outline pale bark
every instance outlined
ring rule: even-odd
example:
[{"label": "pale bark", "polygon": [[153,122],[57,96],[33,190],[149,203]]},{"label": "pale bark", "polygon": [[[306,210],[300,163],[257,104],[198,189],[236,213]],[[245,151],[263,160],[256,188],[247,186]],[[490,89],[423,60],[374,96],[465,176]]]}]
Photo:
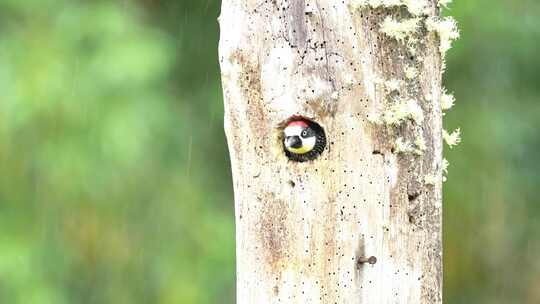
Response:
[{"label": "pale bark", "polygon": [[[401,303],[442,303],[442,215],[441,170],[442,155],[440,95],[441,91],[441,61],[436,34],[427,32],[423,24],[416,35],[418,41],[414,55],[404,41],[397,41],[380,33],[380,25],[386,16],[406,18],[409,14],[404,7],[384,8],[353,8],[348,1],[318,0],[277,1],[267,0],[222,0],[220,56],[225,103],[225,128],[229,145],[234,183],[237,243],[237,303]],[[328,144],[320,158],[306,163],[291,162],[285,157],[280,140],[281,124],[294,114],[308,117],[325,128]],[[425,119],[415,121],[409,119],[393,125],[372,122],[399,99],[407,97],[418,101]],[[398,138],[407,143],[424,138],[426,147],[422,153],[395,149]],[[400,80],[400,87],[397,93],[383,84],[390,79]],[[405,69],[412,65],[418,70],[418,77],[406,77]],[[374,265],[358,261],[372,256],[378,259]],[[430,3],[429,15],[439,14],[435,3]]]}]

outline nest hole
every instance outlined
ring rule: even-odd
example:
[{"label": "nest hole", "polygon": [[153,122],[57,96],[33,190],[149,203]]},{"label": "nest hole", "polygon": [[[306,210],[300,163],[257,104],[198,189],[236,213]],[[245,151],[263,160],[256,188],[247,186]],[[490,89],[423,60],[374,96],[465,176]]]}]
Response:
[{"label": "nest hole", "polygon": [[292,116],[278,125],[279,133],[278,138],[283,150],[283,152],[290,161],[297,162],[305,162],[312,161],[320,157],[323,153],[327,145],[327,138],[325,130],[320,124],[313,120],[302,116]]}]

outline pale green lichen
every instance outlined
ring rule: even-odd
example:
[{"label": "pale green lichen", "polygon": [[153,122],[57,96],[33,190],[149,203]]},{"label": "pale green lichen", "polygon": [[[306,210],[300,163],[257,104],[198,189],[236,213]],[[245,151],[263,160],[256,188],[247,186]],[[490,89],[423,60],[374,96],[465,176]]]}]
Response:
[{"label": "pale green lichen", "polygon": [[420,156],[424,154],[424,152],[427,148],[425,142],[425,141],[422,136],[417,136],[415,139],[414,143],[406,142],[402,137],[398,137],[395,142],[394,147],[394,149],[395,153],[402,154],[414,154],[418,156]]},{"label": "pale green lichen", "polygon": [[398,101],[383,113],[382,117],[382,121],[388,125],[398,125],[408,119],[413,121],[418,124],[422,123],[424,119],[423,109],[419,106],[417,101],[413,99],[404,99]]},{"label": "pale green lichen", "polygon": [[386,7],[405,6],[409,12],[413,15],[418,16],[423,15],[428,13],[428,8],[429,8],[427,0],[352,0],[352,6],[356,8],[367,6],[374,8],[382,7]]},{"label": "pale green lichen", "polygon": [[428,30],[432,31],[437,33],[440,39],[440,45],[439,49],[441,54],[444,56],[451,47],[451,43],[455,40],[460,37],[459,31],[457,27],[457,22],[451,17],[446,17],[442,19],[434,17],[426,19],[426,25]]},{"label": "pale green lichen", "polygon": [[443,158],[442,165],[442,171],[444,175],[448,174],[448,170],[449,164],[448,160],[445,158]]},{"label": "pale green lichen", "polygon": [[402,137],[398,137],[395,142],[394,149],[395,152],[398,153],[410,153],[412,150],[412,148],[410,144],[406,143]]},{"label": "pale green lichen", "polygon": [[449,163],[447,159],[443,158],[442,165],[442,181],[445,182],[447,181],[447,177],[448,171]]},{"label": "pale green lichen", "polygon": [[433,174],[429,174],[424,177],[424,182],[426,185],[430,185],[432,186],[436,185],[436,184],[438,180],[437,176]]},{"label": "pale green lichen", "polygon": [[[413,36],[412,36],[408,38],[407,47],[408,50],[411,55],[415,56],[417,52],[416,47],[419,41],[419,39]],[[421,58],[419,58],[419,61],[421,61]]]},{"label": "pale green lichen", "polygon": [[[413,17],[399,20],[389,16],[385,18],[380,27],[381,32],[401,43],[405,43],[410,54],[416,55],[416,47],[419,42],[418,34],[423,24],[423,18],[430,13],[430,2],[426,0],[352,0],[352,6],[358,8],[367,6],[372,8],[405,6]],[[368,115],[368,121],[379,124],[384,123],[388,125],[399,125],[408,119],[420,125],[424,119],[424,114],[416,99],[402,99],[393,104],[383,114]],[[451,47],[452,42],[460,37],[456,21],[451,17],[430,17],[425,20],[425,25],[428,31],[435,32],[439,37],[440,42],[439,50],[443,58]],[[424,138],[418,134],[413,142],[406,142],[402,137],[398,137],[395,142],[395,150],[399,153],[414,153],[420,155],[427,149]],[[445,158],[442,163],[442,174],[428,174],[423,178],[426,185],[436,185],[441,179],[445,182],[449,163]],[[450,133],[443,129],[443,140],[452,148],[461,142],[460,128]],[[455,97],[444,90],[440,97],[440,106],[443,112],[452,108],[455,102]],[[395,78],[382,82],[387,92],[399,91],[403,84]],[[406,79],[414,79],[418,77],[418,72],[414,66],[405,67],[404,74]],[[437,5],[441,7],[447,7],[453,0],[438,0]],[[425,96],[425,101],[433,101],[434,96],[428,92]],[[445,60],[442,61],[441,72],[445,71]],[[423,58],[419,58],[420,63]]]},{"label": "pale green lichen", "polygon": [[444,7],[447,8],[448,6],[452,1],[453,0],[438,0],[438,4],[440,7]]},{"label": "pale green lichen", "polygon": [[443,90],[443,92],[441,96],[441,102],[440,100],[441,105],[441,109],[444,111],[446,111],[450,109],[454,106],[455,101],[455,97],[451,94],[447,93],[446,90]]},{"label": "pale green lichen", "polygon": [[375,113],[370,113],[372,114],[368,114],[366,118],[368,122],[372,123],[373,124],[377,124],[377,125],[382,123],[379,115]]},{"label": "pale green lichen", "polygon": [[373,8],[384,7],[388,7],[401,5],[401,0],[354,0],[352,1],[351,1],[353,7],[358,8],[365,6],[369,6]]},{"label": "pale green lichen", "polygon": [[442,135],[444,140],[450,148],[452,148],[457,145],[461,142],[461,133],[459,128],[450,133],[449,133],[445,130],[443,130]]},{"label": "pale green lichen", "polygon": [[427,148],[427,146],[424,138],[422,135],[418,134],[415,139],[414,143],[416,147],[416,154],[420,155],[424,154],[423,153]]},{"label": "pale green lichen", "polygon": [[447,178],[446,176],[448,173],[449,162],[444,158],[443,158],[441,166],[442,167],[440,172],[442,173],[442,176],[437,174],[427,174],[424,178],[424,183],[427,185],[432,185],[430,186],[436,185],[436,184],[439,180],[439,176],[441,176],[442,180],[442,182],[446,182]]},{"label": "pale green lichen", "polygon": [[402,82],[400,80],[396,79],[392,79],[385,81],[384,85],[388,92],[398,91],[400,89],[401,85]]},{"label": "pale green lichen", "polygon": [[409,66],[405,68],[405,77],[408,79],[415,79],[418,75],[418,70],[413,66]]},{"label": "pale green lichen", "polygon": [[384,19],[381,25],[380,31],[388,36],[393,38],[400,42],[404,42],[406,38],[410,37],[413,33],[417,32],[421,24],[420,25],[421,18],[413,18],[407,19],[400,21],[389,16]]},{"label": "pale green lichen", "polygon": [[403,0],[402,2],[407,8],[410,13],[417,16],[421,15],[429,13],[428,12],[428,1],[426,0]]}]

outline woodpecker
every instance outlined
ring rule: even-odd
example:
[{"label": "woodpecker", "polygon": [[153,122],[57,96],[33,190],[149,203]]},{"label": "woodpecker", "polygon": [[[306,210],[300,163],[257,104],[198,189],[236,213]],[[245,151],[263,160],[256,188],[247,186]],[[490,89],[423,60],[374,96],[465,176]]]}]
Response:
[{"label": "woodpecker", "polygon": [[299,162],[303,162],[317,158],[323,151],[326,145],[326,137],[322,128],[316,123],[304,120],[293,120],[287,124],[283,132],[283,139],[284,149],[287,157],[291,160]]}]

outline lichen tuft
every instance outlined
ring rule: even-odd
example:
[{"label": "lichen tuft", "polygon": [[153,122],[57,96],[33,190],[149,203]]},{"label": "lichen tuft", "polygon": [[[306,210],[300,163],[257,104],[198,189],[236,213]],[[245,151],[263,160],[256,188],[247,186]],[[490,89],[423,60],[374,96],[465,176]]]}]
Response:
[{"label": "lichen tuft", "polygon": [[455,100],[455,96],[454,98],[453,94],[447,93],[446,90],[443,90],[443,92],[441,96],[441,109],[444,111],[446,111],[450,109],[454,106]]},{"label": "lichen tuft", "polygon": [[413,66],[408,66],[405,70],[405,77],[408,79],[415,79],[418,75],[418,70]]},{"label": "lichen tuft", "polygon": [[388,7],[405,6],[411,15],[417,16],[426,15],[428,12],[429,4],[427,0],[353,0],[352,5],[355,8],[359,8],[367,6],[374,8],[384,7]]},{"label": "lichen tuft", "polygon": [[455,19],[451,17],[447,17],[440,19],[435,17],[431,17],[426,20],[426,25],[428,30],[432,31],[437,33],[440,39],[440,45],[439,49],[441,54],[444,57],[447,52],[451,47],[453,41],[459,38],[460,34]]},{"label": "lichen tuft", "polygon": [[450,3],[453,1],[451,0],[438,0],[438,3],[439,7],[443,7],[447,8]]},{"label": "lichen tuft", "polygon": [[388,16],[384,20],[381,25],[380,31],[390,37],[395,39],[400,42],[404,43],[403,42],[420,28],[421,22],[420,24],[421,18],[414,18],[406,19],[401,21],[397,20],[392,17]]},{"label": "lichen tuft", "polygon": [[461,133],[459,128],[450,133],[449,133],[445,130],[444,129],[442,134],[444,140],[450,148],[454,148],[453,147],[458,145],[461,141]]},{"label": "lichen tuft", "polygon": [[398,125],[408,119],[413,121],[418,124],[422,123],[424,119],[424,114],[422,108],[419,106],[417,101],[413,99],[402,99],[395,103],[388,109],[383,113],[382,117],[382,121],[388,125]]}]

